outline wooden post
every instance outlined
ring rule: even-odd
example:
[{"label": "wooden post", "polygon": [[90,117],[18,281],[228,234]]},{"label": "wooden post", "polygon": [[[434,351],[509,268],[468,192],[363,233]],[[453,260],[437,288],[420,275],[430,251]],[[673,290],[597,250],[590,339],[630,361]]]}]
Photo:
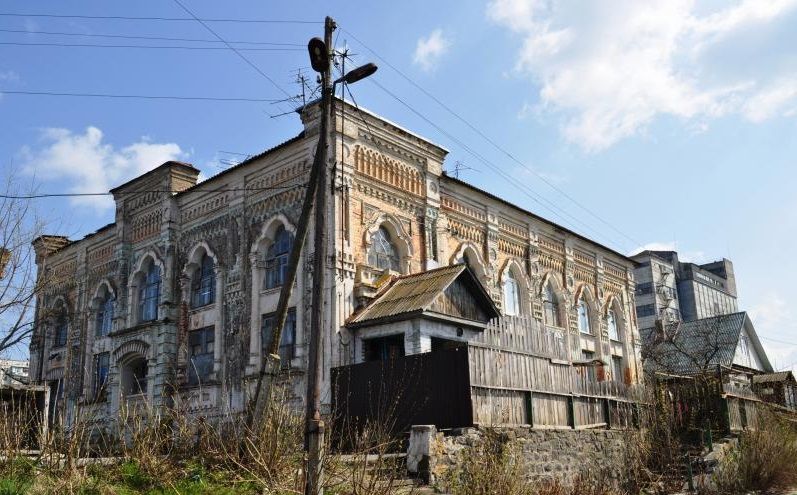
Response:
[{"label": "wooden post", "polygon": [[525,395],[525,399],[526,413],[528,424],[533,428],[534,424],[533,401],[533,391],[528,391]]}]

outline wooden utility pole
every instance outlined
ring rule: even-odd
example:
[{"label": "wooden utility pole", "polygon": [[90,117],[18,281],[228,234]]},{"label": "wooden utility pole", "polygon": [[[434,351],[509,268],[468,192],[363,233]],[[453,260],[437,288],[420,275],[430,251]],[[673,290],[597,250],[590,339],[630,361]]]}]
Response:
[{"label": "wooden utility pole", "polygon": [[305,444],[308,454],[307,478],[305,495],[322,495],[322,454],[324,443],[324,425],[320,411],[320,383],[324,313],[325,272],[327,265],[327,173],[330,111],[333,85],[331,75],[333,64],[331,57],[333,52],[332,35],[336,26],[332,17],[326,17],[324,40],[329,61],[327,70],[322,73],[322,93],[319,141],[324,140],[325,146],[319,149],[322,165],[316,187],[312,301],[311,323],[309,344],[305,426],[306,424]]}]

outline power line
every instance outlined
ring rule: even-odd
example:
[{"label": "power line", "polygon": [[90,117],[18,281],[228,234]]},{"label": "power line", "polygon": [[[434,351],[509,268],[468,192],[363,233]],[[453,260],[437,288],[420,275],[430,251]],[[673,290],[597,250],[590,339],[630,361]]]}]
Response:
[{"label": "power line", "polygon": [[179,0],[173,0],[181,9],[191,16],[194,20],[198,22],[217,39],[222,42],[236,54],[240,58],[267,80],[274,86],[278,88],[287,98],[292,96],[280,86],[271,78],[237,49],[214,31],[211,27],[206,24],[205,20],[199,18]]},{"label": "power line", "polygon": [[[21,46],[56,47],[75,48],[103,48],[126,49],[137,49],[194,50],[217,51],[221,50],[226,51],[235,49],[231,47],[216,47],[169,45],[132,45],[110,44],[70,43],[42,42],[9,42],[1,41],[0,45]],[[269,47],[267,48],[259,47],[253,48],[238,48],[237,50],[246,51],[260,52],[264,51],[269,52],[279,52],[304,51],[303,49],[291,47]]]},{"label": "power line", "polygon": [[773,342],[778,343],[789,345],[797,346],[797,343],[793,342],[784,341],[782,340],[765,337],[759,335],[759,338],[765,340]]},{"label": "power line", "polygon": [[[95,37],[100,38],[135,39],[143,40],[162,41],[197,42],[210,43],[221,43],[220,41],[200,38],[182,38],[155,36],[141,36],[131,35],[82,33],[47,31],[24,30],[6,29],[0,29],[0,32],[28,34],[38,34],[60,36]],[[252,45],[275,46],[305,47],[303,44],[295,43],[287,43],[248,41],[236,40],[238,41],[228,41],[232,44],[243,44]]]},{"label": "power line", "polygon": [[120,20],[151,21],[175,21],[179,22],[190,21],[227,23],[247,23],[256,24],[260,23],[271,24],[317,24],[321,23],[320,21],[298,20],[286,19],[240,19],[218,18],[207,18],[199,19],[194,16],[191,18],[184,18],[152,16],[146,17],[122,16],[73,15],[53,14],[10,13],[0,13],[0,16],[9,17],[59,18],[74,19]]},{"label": "power line", "polygon": [[44,96],[75,97],[107,98],[122,99],[142,99],[165,100],[191,100],[210,101],[233,102],[259,102],[270,103],[284,101],[283,99],[251,98],[245,97],[219,97],[197,96],[156,95],[115,94],[97,93],[81,93],[41,91],[7,90],[0,89],[0,94],[8,94]]},{"label": "power line", "polygon": [[532,173],[550,187],[562,195],[567,199],[599,221],[627,239],[638,245],[642,245],[642,243],[626,234],[607,221],[571,196],[566,192],[544,177],[544,175],[538,172],[520,160],[514,155],[501,146],[470,122],[456,112],[431,93],[417,83],[359,39],[352,33],[344,28],[340,29],[345,31],[356,41],[396,72],[403,78],[452,115],[467,126],[499,151],[516,163],[528,171]]}]

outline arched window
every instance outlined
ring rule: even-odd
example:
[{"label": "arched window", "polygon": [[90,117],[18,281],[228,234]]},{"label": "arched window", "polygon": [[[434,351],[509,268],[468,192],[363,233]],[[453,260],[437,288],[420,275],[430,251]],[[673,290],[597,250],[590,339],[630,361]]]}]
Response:
[{"label": "arched window", "polygon": [[611,308],[607,312],[607,323],[609,338],[612,340],[619,341],[620,339],[615,312]]},{"label": "arched window", "polygon": [[112,326],[114,314],[114,304],[115,300],[113,296],[110,292],[106,291],[104,296],[100,300],[97,307],[95,331],[96,336],[100,337],[108,335],[112,329]]},{"label": "arched window", "polygon": [[58,310],[55,321],[54,342],[53,347],[62,347],[66,345],[68,332],[68,321],[66,309],[63,305]]},{"label": "arched window", "polygon": [[145,322],[157,319],[158,313],[158,306],[160,294],[161,276],[160,269],[155,263],[151,263],[147,271],[144,279],[138,290],[138,298],[139,322]]},{"label": "arched window", "polygon": [[214,259],[206,253],[201,257],[200,266],[196,273],[192,283],[192,307],[197,308],[213,303],[215,299],[215,284]]},{"label": "arched window", "polygon": [[520,308],[519,289],[517,281],[510,270],[507,270],[504,277],[503,288],[504,315],[518,315],[520,312]]},{"label": "arched window", "polygon": [[148,361],[143,357],[138,357],[129,361],[122,367],[121,374],[121,390],[124,395],[130,395],[145,394],[147,390]]},{"label": "arched window", "polygon": [[287,270],[289,253],[290,253],[293,241],[293,237],[283,226],[279,226],[275,233],[273,242],[268,248],[265,259],[265,265],[266,267],[264,285],[266,289],[274,288],[283,285]]},{"label": "arched window", "polygon": [[588,307],[586,302],[583,298],[579,298],[578,305],[578,322],[579,332],[587,334],[591,334],[589,316],[589,312]]},{"label": "arched window", "polygon": [[550,326],[561,327],[559,312],[559,305],[552,285],[549,281],[544,288],[543,296],[544,323]]},{"label": "arched window", "polygon": [[389,232],[384,227],[380,227],[373,235],[370,249],[368,253],[368,264],[375,268],[383,270],[387,269],[398,272],[400,271],[398,250],[393,243]]}]

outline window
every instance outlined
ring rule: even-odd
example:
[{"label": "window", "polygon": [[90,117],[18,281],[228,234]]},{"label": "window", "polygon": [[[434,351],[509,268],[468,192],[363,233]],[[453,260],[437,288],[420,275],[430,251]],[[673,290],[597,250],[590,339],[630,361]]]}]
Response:
[{"label": "window", "polygon": [[520,312],[519,293],[518,284],[511,271],[512,270],[506,270],[505,277],[503,284],[504,308],[504,315],[518,315]]},{"label": "window", "polygon": [[190,331],[188,336],[189,352],[189,358],[188,385],[198,385],[208,380],[213,369],[214,353],[215,328],[212,326],[201,329]]},{"label": "window", "polygon": [[655,304],[649,304],[645,305],[641,305],[636,307],[637,313],[637,317],[643,317],[652,316],[656,314],[655,308]]},{"label": "window", "polygon": [[142,322],[152,321],[157,319],[158,311],[158,305],[160,293],[161,275],[159,267],[153,263],[151,263],[145,277],[143,283],[139,288],[139,321]]},{"label": "window", "polygon": [[264,288],[269,289],[282,286],[285,280],[288,264],[288,260],[293,241],[292,235],[282,226],[279,226],[275,233],[273,242],[269,247],[266,254],[265,262],[266,270],[264,284]]},{"label": "window", "polygon": [[587,334],[591,334],[589,316],[589,312],[588,307],[586,301],[581,297],[578,302],[578,322],[579,332]]},{"label": "window", "polygon": [[623,361],[621,356],[612,356],[612,365],[613,381],[620,382],[624,382],[624,370]]},{"label": "window", "polygon": [[545,287],[543,294],[544,324],[557,327],[561,327],[561,324],[559,314],[559,305],[552,285],[549,281]]},{"label": "window", "polygon": [[215,296],[215,283],[214,260],[207,253],[202,256],[199,268],[192,283],[192,307],[196,308],[208,305],[214,302]]},{"label": "window", "polygon": [[636,285],[635,292],[636,295],[640,295],[651,294],[653,291],[653,282],[643,282],[645,283],[640,283]]},{"label": "window", "polygon": [[611,308],[607,313],[607,323],[609,338],[612,340],[618,341],[620,340],[615,313]]},{"label": "window", "polygon": [[[595,365],[584,366],[584,376],[587,381],[592,382],[597,382],[597,370]],[[582,361],[589,362],[594,360],[594,352],[590,351],[582,350]]]},{"label": "window", "polygon": [[398,251],[392,241],[390,233],[384,227],[380,227],[372,238],[372,243],[368,253],[368,262],[372,267],[384,270],[400,271]]},{"label": "window", "polygon": [[[294,357],[296,334],[296,312],[295,308],[290,308],[287,314],[285,324],[282,333],[278,353],[283,367],[289,367],[291,359]],[[276,313],[271,313],[263,316],[262,323],[262,343],[264,354],[268,352],[268,348],[274,329],[276,322]]]},{"label": "window", "polygon": [[96,316],[96,328],[95,333],[97,337],[106,336],[111,332],[112,328],[114,312],[114,299],[110,293],[106,293],[104,298],[99,303]]},{"label": "window", "polygon": [[94,383],[93,395],[95,399],[100,398],[102,394],[106,389],[109,371],[109,353],[107,352],[95,354]]},{"label": "window", "polygon": [[66,345],[68,330],[68,320],[65,308],[61,308],[56,319],[55,328],[54,343],[54,347],[62,347]]},{"label": "window", "polygon": [[122,370],[122,392],[126,395],[146,394],[147,390],[147,386],[148,364],[146,358],[140,357],[127,363]]},{"label": "window", "polygon": [[388,336],[363,340],[363,350],[365,361],[388,361],[405,356],[404,338],[403,334]]}]

